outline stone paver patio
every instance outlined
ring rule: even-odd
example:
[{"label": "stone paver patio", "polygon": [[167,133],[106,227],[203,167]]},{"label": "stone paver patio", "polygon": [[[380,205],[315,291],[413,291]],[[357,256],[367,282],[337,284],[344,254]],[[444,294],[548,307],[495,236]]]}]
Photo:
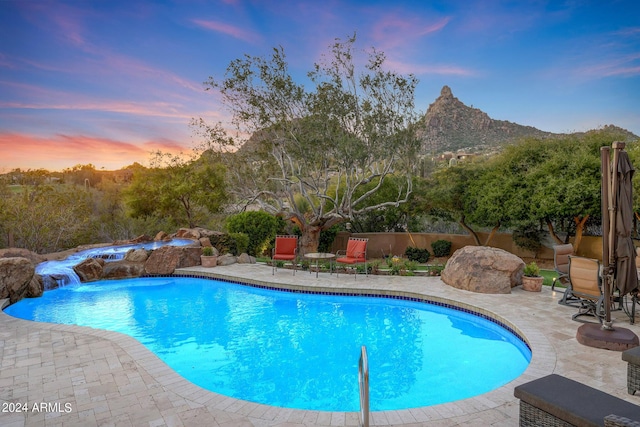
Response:
[{"label": "stone paver patio", "polygon": [[[133,338],[117,333],[83,327],[48,324],[19,320],[0,312],[0,425],[6,427],[43,426],[357,426],[359,413],[306,411],[272,407],[226,397],[204,390],[182,378]],[[531,364],[523,375],[505,386],[477,397],[435,406],[406,410],[375,412],[371,413],[371,425],[412,426],[518,426],[518,402],[513,396],[514,386],[551,373],[558,373],[639,405],[640,397],[628,395],[626,390],[626,362],[621,361],[621,353],[585,347],[576,341],[575,335],[580,323],[570,320],[576,309],[556,304],[561,294],[545,286],[541,293],[530,293],[516,287],[509,295],[477,294],[448,287],[437,277],[359,276],[322,274],[316,279],[315,275],[300,271],[293,277],[291,270],[280,270],[272,276],[271,268],[263,265],[235,265],[210,269],[196,267],[179,270],[184,274],[212,274],[260,284],[338,292],[348,291],[426,297],[431,300],[448,302],[492,315],[524,336],[534,351]],[[627,328],[640,335],[640,325],[630,325],[624,312],[614,312],[615,326]]]}]

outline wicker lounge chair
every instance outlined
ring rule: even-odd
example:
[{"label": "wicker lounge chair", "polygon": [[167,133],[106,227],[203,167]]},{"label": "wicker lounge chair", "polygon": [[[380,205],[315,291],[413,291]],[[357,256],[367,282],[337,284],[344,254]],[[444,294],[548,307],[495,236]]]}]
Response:
[{"label": "wicker lounge chair", "polygon": [[346,251],[336,251],[336,262],[353,266],[357,264],[364,263],[365,269],[365,274],[368,274],[366,260],[366,254],[368,239],[366,238],[349,238]]},{"label": "wicker lounge chair", "polygon": [[574,314],[572,318],[574,321],[578,316],[588,315],[592,315],[597,318],[600,323],[602,323],[604,314],[604,298],[601,287],[600,268],[600,262],[597,260],[583,257],[569,256],[569,277],[572,287],[572,294],[579,299],[580,305],[578,313]]},{"label": "wicker lounge chair", "polygon": [[634,395],[640,388],[640,346],[624,350],[622,356],[622,360],[627,362],[627,386],[629,394]]},{"label": "wicker lounge chair", "polygon": [[298,248],[298,237],[294,235],[277,235],[275,242],[275,246],[272,250],[272,274],[274,274],[277,269],[277,261],[290,261],[293,265],[293,274],[295,275],[296,271]]}]

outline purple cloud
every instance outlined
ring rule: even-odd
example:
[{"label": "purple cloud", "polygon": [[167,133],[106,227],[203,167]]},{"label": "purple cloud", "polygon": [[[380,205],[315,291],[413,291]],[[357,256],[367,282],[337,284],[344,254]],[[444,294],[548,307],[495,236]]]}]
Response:
[{"label": "purple cloud", "polygon": [[198,26],[207,30],[225,34],[235,38],[255,45],[261,41],[261,36],[253,32],[242,29],[242,28],[218,21],[209,20],[193,19],[192,22]]}]

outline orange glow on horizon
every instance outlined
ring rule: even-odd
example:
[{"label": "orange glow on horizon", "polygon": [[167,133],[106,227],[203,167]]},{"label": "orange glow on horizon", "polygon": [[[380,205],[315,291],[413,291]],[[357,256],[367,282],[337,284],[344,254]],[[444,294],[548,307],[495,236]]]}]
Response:
[{"label": "orange glow on horizon", "polygon": [[6,173],[16,168],[25,169],[45,169],[51,171],[58,171],[78,165],[93,164],[97,169],[116,170],[136,162],[147,166],[152,152],[159,151],[165,153],[176,154],[189,152],[190,149],[172,140],[157,140],[142,142],[138,144],[102,138],[93,137],[82,135],[57,135],[50,137],[44,137],[13,133],[0,133],[0,173]]}]

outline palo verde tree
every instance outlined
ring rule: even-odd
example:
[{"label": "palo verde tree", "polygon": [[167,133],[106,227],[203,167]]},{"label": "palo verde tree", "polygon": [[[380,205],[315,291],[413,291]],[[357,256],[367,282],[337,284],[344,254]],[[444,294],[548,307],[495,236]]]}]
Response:
[{"label": "palo verde tree", "polygon": [[[320,231],[360,214],[387,206],[396,206],[406,202],[411,194],[413,165],[419,145],[414,128],[417,118],[414,106],[414,94],[417,81],[412,75],[404,76],[385,69],[385,55],[374,50],[366,53],[367,61],[362,70],[358,69],[360,51],[355,50],[355,35],[345,41],[337,40],[326,57],[308,73],[312,90],[295,81],[290,71],[282,48],[275,48],[269,58],[248,56],[231,62],[222,81],[209,78],[208,89],[219,91],[225,104],[230,110],[239,133],[252,136],[239,151],[230,157],[230,187],[245,204],[258,204],[264,210],[293,221],[300,229],[302,250],[308,252],[317,250]],[[389,199],[372,203],[372,198],[392,176],[394,188]],[[205,133],[219,135],[208,128]],[[212,139],[212,146],[220,143]]]}]

